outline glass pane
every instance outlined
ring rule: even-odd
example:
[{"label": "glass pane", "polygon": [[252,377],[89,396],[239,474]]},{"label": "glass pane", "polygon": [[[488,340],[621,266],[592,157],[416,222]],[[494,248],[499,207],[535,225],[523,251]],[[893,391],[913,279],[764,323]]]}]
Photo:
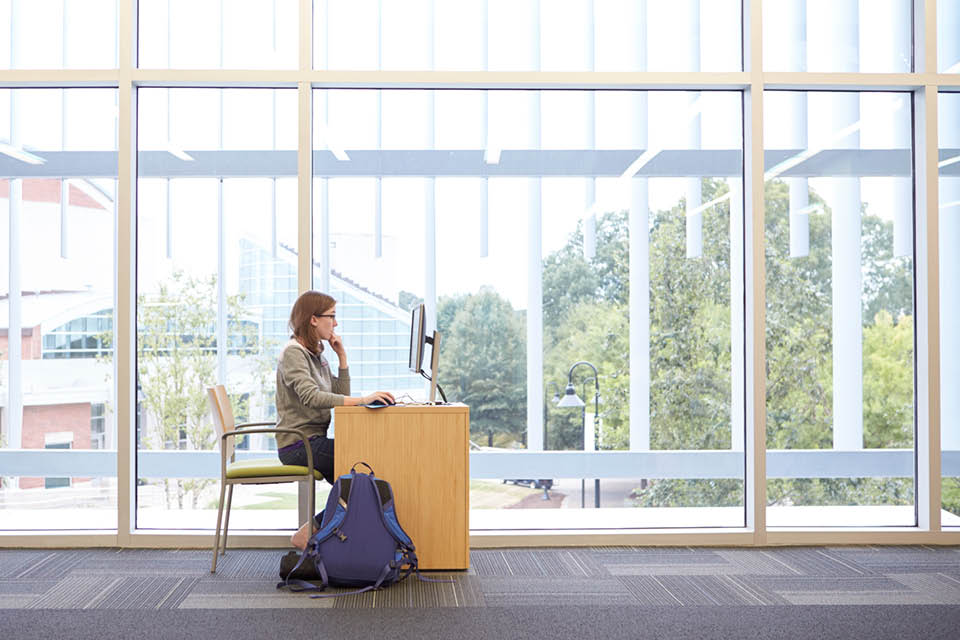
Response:
[{"label": "glass pane", "polygon": [[960,31],[960,0],[937,0],[937,20],[938,70],[942,73],[960,73],[960,40],[957,36]]},{"label": "glass pane", "polygon": [[767,368],[767,425],[768,525],[773,526],[914,526],[914,375],[913,228],[910,94],[767,92],[765,98]]},{"label": "glass pane", "polygon": [[0,0],[0,69],[89,69],[112,68],[117,67],[117,0]]},{"label": "glass pane", "polygon": [[[472,528],[577,528],[589,526],[744,526],[743,312],[729,300],[743,292],[741,94],[734,93],[538,91],[318,90],[315,94],[315,255],[331,267],[314,272],[314,284],[339,292],[338,319],[349,350],[382,349],[383,316],[395,323],[394,366],[404,371],[411,307],[426,302],[429,328],[442,332],[439,378],[449,400],[469,404],[475,460],[471,482]],[[351,374],[368,391],[381,386],[421,402],[425,397],[424,383],[408,375],[399,382],[378,373],[385,362],[359,364],[351,351]],[[543,389],[530,398],[528,383],[530,335],[542,334]],[[566,387],[572,364],[589,360],[573,372],[574,388],[588,406],[574,409],[554,406]],[[541,253],[543,268],[534,281],[543,294],[530,300],[530,252]],[[630,253],[642,250],[645,275],[632,291]],[[579,508],[596,505],[617,508],[599,524]],[[627,462],[614,469],[606,467],[601,452],[630,452]],[[596,477],[579,478],[567,453],[584,451],[577,460],[596,472]],[[645,349],[631,362],[631,320]],[[526,457],[497,457],[541,443],[545,451]],[[642,295],[650,303],[631,317],[630,295]],[[630,248],[630,225],[638,226],[645,240]],[[632,408],[636,391],[644,400],[641,411]],[[543,506],[565,507],[544,517]],[[531,479],[529,463],[542,470]],[[645,476],[639,470],[663,466]]]},{"label": "glass pane", "polygon": [[912,71],[912,0],[872,0],[866,3],[855,0],[763,0],[763,63],[765,71],[872,72],[902,73]]},{"label": "glass pane", "polygon": [[741,70],[741,4],[736,0],[724,0],[638,3],[631,0],[571,0],[540,2],[529,0],[467,0],[454,3],[423,0],[383,3],[372,0],[314,0],[314,67],[318,69],[383,70],[532,71],[730,71]]},{"label": "glass pane", "polygon": [[138,19],[138,63],[140,68],[209,69],[293,69],[298,65],[298,0],[229,0],[139,0]]},{"label": "glass pane", "polygon": [[[0,442],[0,529],[115,529],[117,525],[116,434],[112,339],[117,160],[115,119],[117,92],[111,89],[33,89],[0,91],[0,138],[8,140],[0,157],[0,174],[13,177],[0,181],[0,244],[4,258],[0,270],[0,350],[3,354]],[[104,320],[104,325],[86,323],[89,319]]]},{"label": "glass pane", "polygon": [[960,201],[960,93],[941,93],[939,101],[939,182],[940,334],[941,416],[940,420],[942,457],[942,525],[954,527],[960,526],[960,392],[960,336],[956,329],[956,319],[960,313],[960,287],[956,286],[960,273]]},{"label": "glass pane", "polygon": [[[219,382],[226,386],[237,423],[270,420],[275,414],[273,384],[277,348],[286,338],[285,322],[295,290],[296,138],[285,123],[296,120],[296,91],[291,89],[140,89],[139,93],[137,358],[139,387],[137,527],[144,528],[214,528],[218,501],[219,455],[216,435],[208,413],[205,387]],[[291,485],[260,485],[236,490],[231,528],[296,528],[296,489]],[[237,442],[240,458],[276,458],[276,442],[267,434],[253,434]]]}]

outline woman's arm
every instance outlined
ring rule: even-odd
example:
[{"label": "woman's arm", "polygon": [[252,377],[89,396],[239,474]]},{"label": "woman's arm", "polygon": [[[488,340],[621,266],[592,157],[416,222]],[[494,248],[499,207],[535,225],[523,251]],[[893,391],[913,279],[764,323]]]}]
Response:
[{"label": "woman's arm", "polygon": [[316,409],[327,409],[344,404],[343,399],[345,395],[323,390],[311,374],[306,353],[302,349],[290,347],[283,352],[280,365],[283,381],[292,388],[303,405]]},{"label": "woman's arm", "polygon": [[[283,352],[280,364],[284,381],[291,386],[302,403],[306,406],[318,409],[327,409],[342,405],[351,406],[373,403],[376,399],[392,405],[395,401],[394,396],[388,392],[378,391],[366,396],[354,397],[334,391],[328,392],[321,389],[311,374],[306,353],[297,348],[289,348]],[[347,393],[349,393],[349,372],[346,378]],[[338,379],[332,377],[332,382],[337,385]]]}]

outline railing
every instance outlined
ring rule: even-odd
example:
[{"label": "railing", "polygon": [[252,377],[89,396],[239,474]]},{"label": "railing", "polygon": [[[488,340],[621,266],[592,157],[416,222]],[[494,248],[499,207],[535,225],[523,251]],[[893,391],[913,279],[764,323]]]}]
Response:
[{"label": "railing", "polygon": [[[640,452],[620,451],[585,452],[581,451],[483,451],[470,453],[470,476],[477,479],[543,478],[744,479],[746,458],[744,452],[724,450],[657,450]],[[860,450],[767,450],[767,478],[817,478],[914,477],[914,451],[910,449],[864,449]],[[117,451],[86,450],[3,449],[0,453],[0,476],[43,477],[116,477]],[[138,451],[137,478],[219,478],[220,456],[218,451]],[[960,477],[960,450],[942,451],[942,475]],[[274,451],[237,451],[237,458],[276,457]]]}]

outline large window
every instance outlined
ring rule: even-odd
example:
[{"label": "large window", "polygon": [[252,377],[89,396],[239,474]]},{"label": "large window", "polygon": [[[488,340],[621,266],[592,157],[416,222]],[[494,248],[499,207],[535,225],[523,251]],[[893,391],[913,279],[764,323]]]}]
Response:
[{"label": "large window", "polygon": [[[106,407],[114,406],[113,355],[110,333],[113,314],[117,155],[115,118],[117,93],[115,89],[0,89],[0,146],[0,173],[9,177],[0,181],[3,260],[0,267],[0,348],[3,352],[0,449],[22,449],[21,455],[0,463],[0,529],[60,529],[66,520],[75,529],[108,529],[116,527],[116,415]],[[96,407],[100,407],[97,423],[91,421]]]},{"label": "large window", "polygon": [[910,526],[914,524],[914,366],[913,227],[910,94],[861,93],[767,92],[765,96],[766,223],[768,523],[772,526]]},{"label": "large window", "polygon": [[[438,328],[442,336],[440,381],[449,399],[471,407],[471,439],[480,456],[514,451],[579,452],[590,477],[574,476],[566,457],[548,453],[536,477],[520,463],[476,470],[471,481],[474,529],[585,527],[581,506],[628,508],[618,526],[742,526],[744,522],[743,307],[730,301],[743,296],[741,95],[737,93],[545,91],[332,90],[314,92],[315,170],[314,247],[328,248],[329,271],[313,275],[338,296],[343,337],[352,351],[352,379],[360,392],[386,387],[424,400],[424,381],[389,376],[405,364],[405,334],[411,306],[426,300],[429,329]],[[582,399],[579,407],[556,406],[569,381]],[[631,452],[621,468],[607,468],[602,452]],[[658,458],[669,473],[642,471]],[[545,521],[541,506],[564,507]],[[388,351],[385,330],[401,339]],[[643,263],[632,282],[631,259]]]},{"label": "large window", "polygon": [[[137,353],[139,417],[137,523],[142,528],[210,528],[215,520],[218,496],[217,439],[207,412],[206,386],[219,382],[227,386],[238,421],[260,421],[273,417],[273,375],[278,350],[287,335],[285,324],[295,292],[295,135],[287,123],[294,118],[296,93],[287,89],[182,89],[144,88],[139,91]],[[296,495],[293,485],[240,486],[233,505],[232,528],[266,528],[295,525]],[[251,442],[238,442],[246,455],[275,455],[276,443],[267,436],[254,435]],[[189,457],[188,452],[208,452],[200,457]]]},{"label": "large window", "polygon": [[[459,0],[0,0],[0,529],[62,529],[64,508],[74,529],[117,529],[113,544],[158,544],[157,529],[211,530],[215,521],[219,456],[203,388],[225,384],[239,421],[275,419],[275,367],[292,303],[306,286],[337,298],[339,328],[350,352],[354,395],[387,388],[405,399],[424,400],[429,383],[406,367],[410,310],[423,301],[429,329],[442,332],[439,381],[449,399],[471,406],[471,526],[476,530],[668,530],[708,541],[712,527],[744,541],[846,540],[831,527],[871,527],[876,541],[895,541],[910,526],[943,541],[939,528],[960,526],[960,445],[956,287],[958,228],[960,0]],[[230,530],[264,545],[297,524],[302,497],[292,485],[238,490]],[[275,441],[259,435],[237,442],[240,457],[274,457]],[[930,212],[933,171],[939,171],[938,225]],[[938,288],[930,285],[930,244],[939,250]],[[928,310],[941,321],[938,341],[929,333]],[[925,98],[936,89],[939,119]]]}]

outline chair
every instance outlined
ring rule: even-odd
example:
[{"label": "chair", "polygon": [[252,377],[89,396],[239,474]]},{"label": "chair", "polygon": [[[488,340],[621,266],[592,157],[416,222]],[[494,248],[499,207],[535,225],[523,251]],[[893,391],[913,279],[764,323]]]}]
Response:
[{"label": "chair", "polygon": [[[221,487],[211,573],[216,573],[217,555],[225,555],[230,511],[234,484],[271,484],[289,482],[303,482],[308,484],[308,503],[313,509],[315,498],[314,480],[322,480],[321,473],[313,469],[312,450],[306,437],[301,432],[291,429],[277,429],[273,422],[259,422],[236,424],[229,398],[222,384],[207,388],[209,404],[221,452]],[[300,437],[304,443],[308,466],[284,465],[276,458],[245,459],[237,461],[235,457],[235,437],[255,433],[289,433]],[[220,551],[220,531],[226,492],[226,518],[223,522],[223,545]],[[313,517],[309,518],[311,537],[314,529]],[[253,428],[268,426],[271,428]]]}]

